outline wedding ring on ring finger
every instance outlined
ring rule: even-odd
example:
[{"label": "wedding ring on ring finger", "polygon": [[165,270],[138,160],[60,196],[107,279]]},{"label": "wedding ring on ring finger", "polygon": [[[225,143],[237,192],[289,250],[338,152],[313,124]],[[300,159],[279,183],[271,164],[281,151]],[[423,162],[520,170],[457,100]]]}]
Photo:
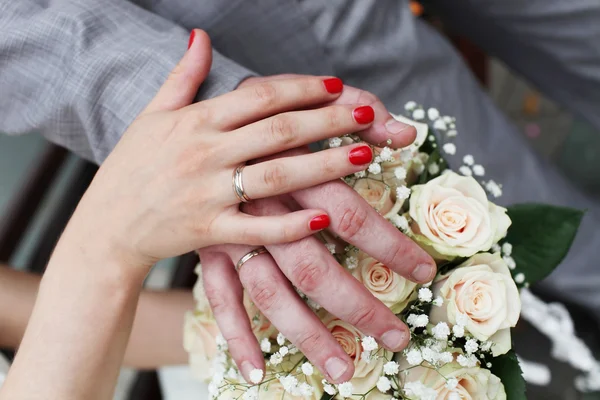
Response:
[{"label": "wedding ring on ring finger", "polygon": [[234,170],[232,178],[233,190],[236,196],[240,202],[246,203],[252,200],[247,196],[244,190],[243,183],[243,177],[242,173],[245,166],[243,163]]},{"label": "wedding ring on ring finger", "polygon": [[255,249],[247,253],[237,262],[236,266],[236,270],[239,274],[239,272],[242,266],[252,258],[261,254],[268,253],[267,249],[263,246],[260,247]]}]

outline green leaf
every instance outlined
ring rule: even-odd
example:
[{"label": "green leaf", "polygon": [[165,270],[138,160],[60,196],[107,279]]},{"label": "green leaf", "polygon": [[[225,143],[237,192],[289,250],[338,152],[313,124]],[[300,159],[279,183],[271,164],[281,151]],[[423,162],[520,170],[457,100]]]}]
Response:
[{"label": "green leaf", "polygon": [[580,225],[584,212],[576,209],[540,204],[520,204],[508,208],[508,214],[512,222],[505,240],[513,246],[512,256],[517,264],[517,272],[523,272],[528,283],[532,283],[541,280],[551,273],[560,263],[568,253]]},{"label": "green leaf", "polygon": [[526,386],[517,357],[514,351],[510,350],[509,352],[501,356],[491,359],[492,365],[490,369],[493,374],[500,378],[504,386],[507,397],[507,400],[526,400]]}]

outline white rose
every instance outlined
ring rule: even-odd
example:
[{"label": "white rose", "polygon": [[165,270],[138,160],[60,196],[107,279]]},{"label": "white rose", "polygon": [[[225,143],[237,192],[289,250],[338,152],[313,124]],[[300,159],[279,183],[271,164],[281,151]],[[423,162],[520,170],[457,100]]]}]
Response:
[{"label": "white rose", "polygon": [[442,259],[451,259],[457,256],[468,257],[478,252],[489,250],[492,245],[506,235],[507,230],[511,223],[505,209],[488,201],[485,191],[474,178],[462,176],[452,172],[448,172],[422,185],[413,186],[412,191],[409,214],[412,219],[411,229],[413,237],[435,258]]},{"label": "white rose", "polygon": [[516,326],[521,310],[521,304],[518,290],[506,264],[499,254],[481,253],[474,256],[446,275],[437,278],[432,287],[435,296],[443,297],[443,306],[432,308],[430,319],[433,324],[443,321],[456,325],[458,312],[466,316],[467,322],[464,328],[480,341],[490,340],[493,344],[492,349],[494,356],[506,353],[511,347],[510,328]]},{"label": "white rose", "polygon": [[[420,382],[426,387],[437,391],[437,400],[446,400],[450,398],[450,394],[454,391],[459,395],[461,400],[478,400],[482,399],[491,400],[505,400],[507,398],[504,387],[500,379],[488,370],[479,367],[467,368],[461,367],[458,363],[454,362],[446,364],[437,370],[421,366],[411,368],[405,361],[401,361],[401,369],[407,370],[407,375],[402,371],[400,377],[405,385],[410,382]],[[458,384],[455,388],[451,389],[446,386],[447,379],[452,378],[456,379]]]},{"label": "white rose", "polygon": [[[383,350],[384,357],[374,357],[369,363],[362,358],[363,349],[361,341],[355,339],[363,336],[355,327],[329,314],[322,313],[325,315],[322,320],[325,325],[344,350],[354,362],[355,372],[353,377],[350,381],[352,384],[354,393],[359,394],[366,393],[377,385],[377,381],[382,374],[384,364],[391,359],[391,353],[387,351]],[[375,388],[366,398],[366,400],[376,400],[381,393]]]},{"label": "white rose", "polygon": [[368,178],[361,179],[358,179],[354,184],[354,190],[384,217],[398,214],[398,213],[402,206],[403,200],[396,201],[395,197],[395,192],[392,191],[390,186],[376,180]]},{"label": "white rose", "polygon": [[389,268],[365,253],[359,251],[358,255],[359,265],[352,273],[375,297],[381,301],[396,314],[401,312],[409,302],[413,300],[415,296],[415,290],[417,284],[408,280],[389,269]]},{"label": "white rose", "polygon": [[194,377],[203,381],[208,381],[212,376],[212,360],[216,353],[216,343],[215,338],[220,332],[215,320],[210,316],[200,313],[187,312],[184,321],[184,348],[189,354],[190,367]]}]

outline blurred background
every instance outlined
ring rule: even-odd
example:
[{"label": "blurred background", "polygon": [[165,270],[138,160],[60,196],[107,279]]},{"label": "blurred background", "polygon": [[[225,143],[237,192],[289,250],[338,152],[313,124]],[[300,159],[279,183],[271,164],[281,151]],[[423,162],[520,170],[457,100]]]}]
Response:
[{"label": "blurred background", "polygon": [[[66,222],[96,171],[96,167],[61,149],[49,144],[40,135],[30,134],[18,137],[0,136],[0,262],[7,262],[19,269],[42,272],[52,249]],[[460,38],[451,37],[497,105],[519,126],[521,132],[538,152],[552,161],[572,180],[600,198],[600,136],[585,122],[574,117],[536,92],[534,88],[514,74],[498,61],[490,58]],[[518,354],[527,360],[543,363],[551,369],[552,381],[548,386],[528,385],[528,399],[600,399],[600,393],[583,394],[576,391],[574,381],[577,372],[565,364],[555,361],[549,356],[550,342],[533,328],[522,321],[515,333],[515,346]],[[123,370],[115,399],[162,399],[155,373]],[[148,279],[147,285],[154,288],[184,285],[196,260],[192,256],[182,259],[165,261],[156,267]],[[596,358],[600,359],[600,335],[597,321],[589,319],[584,312],[568,305],[575,321],[578,332],[593,350]],[[424,10],[416,3],[412,10],[419,15]]]}]

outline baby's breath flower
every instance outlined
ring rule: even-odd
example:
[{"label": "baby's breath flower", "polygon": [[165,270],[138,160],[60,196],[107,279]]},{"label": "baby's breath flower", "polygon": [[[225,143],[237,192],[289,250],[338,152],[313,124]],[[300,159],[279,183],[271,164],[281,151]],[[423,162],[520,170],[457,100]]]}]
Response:
[{"label": "baby's breath flower", "polygon": [[485,171],[484,167],[478,164],[472,166],[473,174],[477,176],[483,176],[485,175]]},{"label": "baby's breath flower", "polygon": [[491,249],[492,253],[497,253],[501,251],[501,248],[499,244],[496,243],[492,245]]},{"label": "baby's breath flower", "polygon": [[276,340],[278,345],[283,346],[285,343],[286,339],[282,333],[278,333]]},{"label": "baby's breath flower", "polygon": [[454,359],[454,357],[452,353],[450,352],[441,352],[438,358],[441,363],[444,364],[452,362]]},{"label": "baby's breath flower", "polygon": [[400,180],[404,180],[406,178],[407,174],[407,172],[405,168],[401,167],[396,167],[394,170],[394,174],[396,178]]},{"label": "baby's breath flower", "polygon": [[419,289],[418,294],[418,299],[422,302],[427,302],[427,303],[432,301],[433,294],[432,291],[428,288],[424,287]]},{"label": "baby's breath flower", "polygon": [[425,111],[422,109],[415,109],[412,114],[412,118],[415,120],[421,120],[425,118]]},{"label": "baby's breath flower", "polygon": [[226,351],[228,348],[227,343],[223,336],[220,334],[218,334],[215,338],[215,342],[216,344],[218,349],[222,351]]},{"label": "baby's breath flower", "polygon": [[374,351],[378,349],[378,345],[374,338],[370,336],[364,336],[361,341],[363,349],[366,351]]},{"label": "baby's breath flower", "polygon": [[471,339],[467,340],[464,347],[466,352],[469,354],[475,353],[479,348],[479,346],[476,340],[474,339]]},{"label": "baby's breath flower", "polygon": [[337,391],[334,386],[328,383],[324,383],[323,386],[324,391],[328,394],[332,396],[336,394],[337,392]]},{"label": "baby's breath flower", "polygon": [[288,354],[289,350],[288,347],[284,346],[282,346],[279,350],[279,354],[283,357],[284,357]]},{"label": "baby's breath flower", "polygon": [[336,245],[332,243],[326,243],[325,246],[327,249],[331,254],[335,254],[336,249]]},{"label": "baby's breath flower", "polygon": [[463,326],[455,325],[454,327],[453,325],[452,331],[453,335],[458,338],[462,338],[463,337],[465,333],[464,328]]},{"label": "baby's breath flower", "polygon": [[491,180],[484,184],[486,185],[485,186],[486,190],[490,193],[496,198],[500,197],[502,195],[502,191],[501,186],[494,181],[492,180]]},{"label": "baby's breath flower", "polygon": [[338,137],[334,137],[336,138],[330,138],[329,141],[329,147],[331,148],[335,148],[340,147],[342,143],[342,139]]},{"label": "baby's breath flower", "polygon": [[521,284],[525,281],[525,275],[522,273],[517,273],[519,274],[515,275],[514,280],[516,283]]},{"label": "baby's breath flower", "polygon": [[254,386],[249,388],[243,393],[242,400],[258,400],[258,386]]},{"label": "baby's breath flower", "polygon": [[[293,346],[289,346],[289,354],[293,355],[299,352],[298,348],[292,345]],[[309,298],[308,303],[309,307],[311,307],[314,311],[315,309],[311,303],[311,301]],[[317,305],[319,308],[316,309],[318,310],[321,307]]]},{"label": "baby's breath flower", "polygon": [[260,343],[261,351],[265,352],[266,353],[270,353],[271,351],[271,343],[268,338],[263,338]]},{"label": "baby's breath flower", "polygon": [[353,390],[353,386],[351,382],[345,382],[338,385],[338,387],[339,395],[343,398],[347,398],[351,396],[352,396]]},{"label": "baby's breath flower", "polygon": [[502,257],[504,261],[510,269],[515,269],[516,267],[516,263],[514,259],[510,256],[505,256],[503,257]]},{"label": "baby's breath flower", "polygon": [[300,395],[306,398],[307,397],[311,396],[314,392],[315,388],[309,384],[305,382],[302,382],[298,387]]},{"label": "baby's breath flower", "polygon": [[463,326],[463,327],[467,325],[469,320],[468,316],[465,314],[460,312],[456,314],[456,324],[459,326]]},{"label": "baby's breath flower", "polygon": [[383,393],[384,393],[391,389],[391,384],[390,380],[386,377],[385,376],[381,376],[378,380],[376,385],[378,390]]},{"label": "baby's breath flower", "polygon": [[450,329],[447,324],[448,323],[442,322],[440,322],[432,328],[432,333],[436,339],[441,340],[447,340],[449,335],[450,335]]},{"label": "baby's breath flower", "polygon": [[410,111],[414,109],[417,105],[416,102],[412,101],[410,101],[406,103],[404,107],[406,109],[404,110]]},{"label": "baby's breath flower", "polygon": [[407,320],[408,324],[418,328],[419,327],[426,327],[429,321],[429,317],[425,314],[418,315],[412,314],[410,314],[407,318]]},{"label": "baby's breath flower", "polygon": [[350,270],[357,268],[358,264],[358,260],[356,256],[348,256],[347,258],[346,256],[345,263],[346,267]]},{"label": "baby's breath flower", "polygon": [[421,349],[421,353],[424,360],[434,365],[437,361],[438,355],[439,354],[429,347],[425,347]]},{"label": "baby's breath flower", "polygon": [[396,195],[397,199],[401,200],[405,200],[409,197],[411,192],[410,188],[409,188],[405,186],[401,186],[396,189]]},{"label": "baby's breath flower", "polygon": [[448,397],[448,400],[462,400],[462,397],[458,392],[454,391],[450,393]]},{"label": "baby's breath flower", "polygon": [[472,171],[468,166],[464,165],[460,167],[459,166],[459,171],[462,175],[467,176],[472,176]]},{"label": "baby's breath flower", "polygon": [[456,145],[453,143],[446,143],[443,145],[443,149],[446,154],[453,155],[456,153]]},{"label": "baby's breath flower", "polygon": [[467,165],[468,166],[472,166],[474,163],[474,157],[470,154],[468,154],[463,157],[463,163]]},{"label": "baby's breath flower", "polygon": [[380,174],[381,172],[381,168],[380,164],[376,163],[371,163],[368,168],[368,172],[372,174]]},{"label": "baby's breath flower", "polygon": [[406,217],[396,214],[394,214],[389,218],[391,223],[398,228],[403,231],[407,231],[409,226],[408,221]]},{"label": "baby's breath flower", "polygon": [[406,359],[409,364],[413,366],[421,364],[423,360],[423,358],[420,350],[416,349],[410,349],[406,354]]},{"label": "baby's breath flower", "polygon": [[439,296],[434,299],[432,303],[434,306],[441,307],[443,304],[443,298],[440,296]]},{"label": "baby's breath flower", "polygon": [[433,175],[438,174],[440,170],[439,165],[436,163],[431,163],[428,168],[428,172]]},{"label": "baby's breath flower", "polygon": [[408,149],[406,149],[401,151],[399,156],[401,162],[406,163],[412,159],[413,157],[412,151]]},{"label": "baby's breath flower", "polygon": [[502,245],[502,253],[506,256],[511,256],[513,247],[510,243],[506,242]]},{"label": "baby's breath flower", "polygon": [[278,353],[276,353],[270,356],[269,363],[270,361],[271,365],[276,365],[280,364],[283,360],[282,361],[282,356]]},{"label": "baby's breath flower", "polygon": [[297,378],[291,375],[287,375],[279,379],[285,391],[288,392],[292,393],[296,391],[299,382],[298,382]]},{"label": "baby's breath flower", "polygon": [[354,176],[359,179],[362,178],[364,178],[366,176],[366,172],[364,171],[359,171],[355,173]]},{"label": "baby's breath flower", "polygon": [[493,343],[492,341],[486,341],[482,343],[480,347],[483,352],[487,352],[490,351],[491,347],[492,347]]},{"label": "baby's breath flower", "polygon": [[445,386],[449,389],[453,389],[457,387],[458,385],[458,380],[455,378],[450,378],[446,381],[446,385]]},{"label": "baby's breath flower", "polygon": [[457,135],[457,131],[453,129],[450,130],[446,133],[447,137],[451,137],[450,138],[458,136]]},{"label": "baby's breath flower", "polygon": [[255,368],[250,372],[249,376],[251,383],[256,384],[260,383],[263,379],[264,375],[264,371],[262,369],[258,369]]},{"label": "baby's breath flower", "polygon": [[471,368],[476,366],[478,361],[476,357],[475,356],[471,354],[466,356],[461,354],[457,358],[457,362],[462,366],[466,368]]},{"label": "baby's breath flower", "polygon": [[387,375],[397,375],[399,371],[399,364],[394,361],[390,361],[385,364],[384,365],[384,374]]},{"label": "baby's breath flower", "polygon": [[386,146],[380,152],[379,157],[380,157],[382,161],[392,161],[393,157],[393,153],[391,149],[390,148]]},{"label": "baby's breath flower", "polygon": [[438,110],[434,108],[429,108],[427,112],[427,114],[428,118],[432,121],[437,120],[440,116],[440,114]]},{"label": "baby's breath flower", "polygon": [[434,129],[439,130],[446,130],[447,128],[447,126],[443,119],[438,119],[434,122],[433,127]]},{"label": "baby's breath flower", "polygon": [[413,165],[414,171],[418,174],[420,175],[425,170],[425,166],[421,160],[419,159],[415,159]]},{"label": "baby's breath flower", "polygon": [[302,364],[301,369],[303,374],[307,376],[311,376],[313,374],[314,370],[313,365],[308,362],[306,362]]}]

